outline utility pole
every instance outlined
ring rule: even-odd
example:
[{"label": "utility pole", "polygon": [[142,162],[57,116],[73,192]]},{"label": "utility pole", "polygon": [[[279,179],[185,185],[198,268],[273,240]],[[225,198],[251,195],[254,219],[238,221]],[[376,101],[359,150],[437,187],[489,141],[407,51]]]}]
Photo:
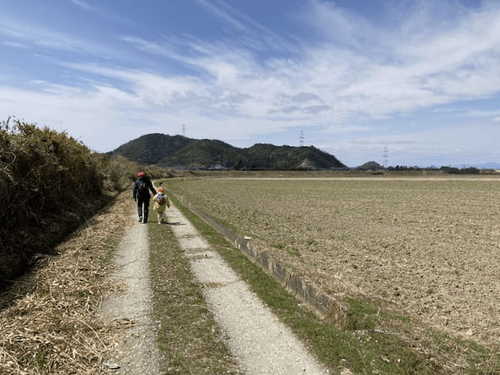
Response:
[{"label": "utility pole", "polygon": [[304,145],[304,134],[302,129],[300,132],[299,141],[300,148],[301,147],[305,146]]},{"label": "utility pole", "polygon": [[182,124],[182,134],[185,138],[186,134],[186,125],[184,124]]}]

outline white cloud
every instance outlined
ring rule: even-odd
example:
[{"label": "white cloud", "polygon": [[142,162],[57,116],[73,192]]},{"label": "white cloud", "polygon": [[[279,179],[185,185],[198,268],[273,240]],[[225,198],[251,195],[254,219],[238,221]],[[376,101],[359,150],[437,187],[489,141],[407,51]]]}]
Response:
[{"label": "white cloud", "polygon": [[[263,61],[249,50],[228,41],[218,43],[187,40],[180,44],[185,46],[183,54],[169,42],[154,42],[128,37],[128,41],[150,53],[180,60],[210,75],[212,79],[201,84],[220,92],[228,91],[244,99],[233,109],[234,114],[255,117],[314,118],[319,121],[333,120],[338,122],[354,120],[358,115],[381,119],[396,114],[463,100],[487,97],[500,92],[500,77],[497,73],[497,67],[500,62],[500,12],[498,8],[459,13],[457,23],[433,26],[420,12],[407,18],[408,27],[400,26],[407,33],[418,29],[418,25],[427,27],[423,37],[406,37],[404,33],[377,29],[367,21],[338,7],[322,1],[312,1],[306,20],[323,30],[326,38],[322,43],[304,48],[299,58],[279,58]],[[225,2],[199,2],[238,29],[253,30],[258,27],[233,13]],[[312,105],[291,99],[302,93],[313,94],[318,101]],[[223,100],[225,95],[217,95]]]},{"label": "white cloud", "polygon": [[84,10],[89,11],[95,11],[96,9],[96,8],[92,6],[87,2],[83,0],[71,0],[72,3],[77,6]]},{"label": "white cloud", "polygon": [[110,48],[99,44],[78,38],[73,35],[63,32],[54,31],[44,26],[32,24],[28,27],[22,22],[4,17],[0,14],[0,37],[9,38],[1,43],[8,43],[12,46],[24,46],[32,48],[34,46],[44,49],[48,49],[64,51],[68,51],[79,54],[109,56],[110,54]]},{"label": "white cloud", "polygon": [[[309,51],[314,55],[320,55],[324,65],[329,65],[332,71],[342,71],[341,78],[331,78],[327,76],[326,83],[335,90],[335,84],[342,79],[344,84],[337,93],[336,100],[343,99],[340,104],[348,109],[371,115],[384,115],[447,103],[463,99],[484,97],[500,91],[500,77],[495,73],[500,59],[500,12],[498,7],[475,11],[455,10],[456,22],[452,23],[429,21],[423,6],[405,18],[397,33],[375,27],[367,21],[327,2],[313,1],[309,21],[317,20],[316,27],[322,29],[326,37],[335,47],[330,47],[326,44],[318,49],[329,52]],[[320,65],[316,63],[309,69],[318,74]],[[345,65],[338,66],[336,56],[340,56]],[[321,79],[325,79],[326,74],[322,74]]]},{"label": "white cloud", "polygon": [[236,17],[232,15],[226,10],[225,10],[218,4],[214,1],[200,0],[196,1],[210,12],[216,16],[220,18],[235,28],[241,31],[247,31],[247,26]]},{"label": "white cloud", "polygon": [[11,41],[2,41],[1,44],[8,47],[19,48],[25,49],[30,47],[22,43]]},{"label": "white cloud", "polygon": [[[473,10],[454,7],[453,22],[436,22],[435,13],[424,6],[407,11],[397,27],[384,29],[346,10],[319,0],[308,2],[303,19],[308,28],[314,28],[321,38],[313,42],[301,41],[292,55],[273,52],[289,50],[292,37],[284,38],[224,2],[199,0],[201,5],[233,29],[246,42],[239,44],[240,38],[204,41],[191,36],[172,36],[149,40],[135,36],[127,36],[120,38],[134,48],[160,59],[175,60],[188,69],[183,73],[159,73],[93,64],[63,64],[79,73],[103,76],[108,84],[92,82],[89,89],[40,83],[41,88],[20,90],[9,87],[0,87],[0,115],[13,114],[48,123],[58,123],[64,119],[67,126],[100,150],[106,150],[131,138],[149,131],[174,132],[184,123],[188,124],[192,136],[228,139],[243,139],[299,127],[320,127],[324,135],[341,136],[352,134],[355,140],[344,140],[330,146],[347,154],[354,149],[365,151],[386,144],[401,152],[410,149],[417,153],[430,152],[432,147],[444,149],[443,140],[432,141],[430,134],[396,136],[392,139],[357,136],[373,127],[368,120],[382,119],[438,105],[453,104],[463,100],[486,98],[500,92],[500,9],[496,7]],[[82,42],[64,35],[45,30],[25,30],[17,25],[7,24],[0,19],[0,32],[21,43],[26,42],[74,50],[82,48]],[[459,140],[438,132],[448,144],[474,140],[474,128],[470,127]],[[412,138],[428,140],[424,148]],[[489,113],[489,117],[498,121],[498,113]],[[268,58],[261,59],[263,50]]]},{"label": "white cloud", "polygon": [[68,50],[74,50],[78,49],[78,45],[75,41],[63,34],[41,29],[35,30],[32,28],[28,29],[4,20],[0,20],[0,33],[10,37],[13,37],[24,43],[29,43],[40,46]]},{"label": "white cloud", "polygon": [[288,36],[286,38],[276,33],[267,27],[233,7],[227,2],[219,0],[196,0],[199,4],[211,13],[225,22],[241,34],[238,39],[240,43],[248,48],[259,50],[267,49],[291,51],[295,51],[300,48],[295,38]]},{"label": "white cloud", "polygon": [[[0,114],[5,117],[13,114],[18,118],[53,127],[60,130],[70,130],[71,134],[100,151],[107,151],[131,139],[146,133],[157,132],[174,134],[179,133],[181,124],[185,123],[188,127],[188,136],[227,139],[255,136],[263,131],[269,132],[285,130],[288,124],[267,120],[256,122],[250,118],[219,118],[217,108],[228,111],[231,104],[228,100],[225,105],[219,100],[214,101],[208,92],[199,92],[195,82],[188,80],[182,82],[170,80],[164,77],[137,72],[103,70],[95,68],[87,68],[95,73],[105,73],[128,82],[132,85],[133,91],[127,91],[108,86],[96,86],[91,89],[81,89],[68,86],[37,83],[37,91],[10,87],[0,87]],[[193,106],[198,106],[198,110],[193,110]]]}]

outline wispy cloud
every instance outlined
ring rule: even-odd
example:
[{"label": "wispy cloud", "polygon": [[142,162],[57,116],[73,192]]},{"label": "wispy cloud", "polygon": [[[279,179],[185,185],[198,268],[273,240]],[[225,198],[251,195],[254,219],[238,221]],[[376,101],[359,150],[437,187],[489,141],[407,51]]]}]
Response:
[{"label": "wispy cloud", "polygon": [[[306,22],[315,22],[315,28],[324,29],[325,38],[322,43],[305,48],[299,56],[283,58],[276,57],[269,61],[263,60],[249,49],[243,50],[241,46],[225,41],[221,43],[188,41],[182,44],[188,47],[184,53],[167,42],[154,42],[130,37],[126,39],[142,50],[189,63],[214,78],[204,83],[216,88],[218,92],[231,91],[247,98],[239,104],[237,113],[253,117],[274,117],[314,116],[319,121],[347,121],[359,116],[367,116],[376,119],[461,100],[487,97],[500,91],[500,77],[497,73],[497,67],[500,62],[500,12],[499,8],[464,12],[454,24],[427,30],[424,38],[405,38],[404,33],[378,29],[367,20],[329,3],[317,0],[310,2],[309,12],[305,18]],[[253,33],[274,36],[261,25],[239,14],[225,3],[199,0],[200,4],[239,30]],[[421,8],[417,14],[409,15],[400,29],[414,30],[419,22],[430,27],[426,18],[422,22]],[[316,103],[293,99],[302,93],[315,97]]]},{"label": "wispy cloud", "polygon": [[25,44],[21,43],[7,40],[8,41],[4,41],[0,42],[3,45],[9,47],[17,48],[21,48],[23,49],[30,48]]},{"label": "wispy cloud", "polygon": [[[103,7],[96,5],[99,3],[94,1],[90,2],[86,0],[70,0],[72,4],[81,9],[87,12],[92,12],[96,15],[101,17],[107,20],[107,22],[112,22],[130,26],[137,26],[137,24],[131,19],[118,14],[118,12],[112,12],[106,11]],[[102,3],[98,5],[102,5]]]},{"label": "wispy cloud", "polygon": [[87,1],[81,0],[71,0],[72,3],[77,6],[84,10],[89,11],[95,11],[96,9],[95,7],[90,5]]},{"label": "wispy cloud", "polygon": [[[332,148],[348,153],[354,148],[366,151],[389,143],[396,152],[411,149],[417,154],[430,151],[425,144],[442,149],[446,147],[433,141],[422,125],[422,132],[377,138],[362,135],[387,119],[442,105],[460,106],[456,116],[487,122],[498,121],[499,112],[464,111],[457,102],[487,98],[500,92],[500,7],[492,6],[474,9],[456,8],[446,2],[452,9],[452,22],[437,22],[436,15],[445,10],[429,9],[428,2],[418,2],[420,7],[405,10],[404,17],[397,13],[390,27],[384,27],[327,1],[309,0],[303,8],[303,28],[320,36],[312,42],[281,35],[239,11],[227,2],[198,0],[198,4],[224,23],[236,37],[221,37],[217,40],[205,40],[187,35],[173,35],[150,38],[129,35],[120,37],[132,50],[145,52],[159,63],[174,59],[180,67],[175,72],[122,68],[117,61],[107,64],[65,63],[65,67],[84,75],[100,76],[105,84],[93,82],[85,89],[60,85],[45,84],[35,92],[0,87],[0,99],[10,98],[9,108],[0,102],[0,114],[17,107],[20,114],[28,108],[34,119],[56,120],[66,115],[82,126],[90,121],[116,129],[123,125],[127,128],[115,142],[120,142],[149,130],[171,132],[165,124],[187,123],[197,136],[240,138],[307,127],[321,128],[324,135],[339,136],[350,134],[355,139],[332,141]],[[29,44],[76,51],[83,49],[83,42],[64,34],[36,28],[25,29],[0,19],[0,32],[10,43]],[[478,129],[472,121],[468,127],[462,129],[457,143],[463,146]],[[81,130],[88,137],[94,137],[89,132]]]},{"label": "wispy cloud", "polygon": [[489,118],[493,117],[500,116],[500,109],[496,110],[464,110],[462,111],[465,116],[470,117]]},{"label": "wispy cloud", "polygon": [[292,36],[284,37],[278,34],[269,28],[258,22],[254,19],[236,9],[227,2],[220,0],[196,0],[199,4],[211,13],[222,20],[244,36],[239,39],[241,44],[251,49],[262,50],[267,49],[294,52],[301,48],[296,38]]},{"label": "wispy cloud", "polygon": [[7,43],[11,46],[26,46],[30,47],[35,46],[46,49],[52,49],[56,50],[69,51],[80,54],[100,54],[105,55],[109,54],[109,48],[104,48],[96,43],[81,39],[65,32],[59,32],[51,30],[46,27],[32,24],[28,27],[23,23],[12,19],[8,19],[0,15],[0,38],[6,38],[3,43]]},{"label": "wispy cloud", "polygon": [[210,12],[216,16],[220,18],[235,28],[240,31],[247,31],[248,29],[246,25],[236,17],[232,15],[215,1],[197,0],[198,3]]},{"label": "wispy cloud", "polygon": [[196,65],[192,63],[194,62],[193,56],[199,48],[204,48],[195,44],[192,39],[187,37],[179,38],[170,37],[168,38],[164,37],[159,41],[154,41],[146,40],[142,38],[134,36],[122,36],[120,39],[137,49],[148,53],[152,55],[155,55],[174,60],[187,64]]}]

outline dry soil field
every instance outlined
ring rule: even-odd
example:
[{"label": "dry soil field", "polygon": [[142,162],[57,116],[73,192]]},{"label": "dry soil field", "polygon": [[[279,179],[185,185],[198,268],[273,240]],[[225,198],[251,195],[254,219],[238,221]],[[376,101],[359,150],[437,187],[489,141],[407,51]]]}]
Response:
[{"label": "dry soil field", "polygon": [[381,297],[394,303],[402,309],[434,326],[486,344],[497,344],[500,336],[500,181],[483,181],[411,180],[407,181],[353,180],[316,181],[312,180],[236,180],[204,179],[170,181],[168,187],[174,192],[183,194],[194,204],[246,235],[252,236],[255,245],[272,250],[275,255],[330,293],[336,294],[360,292],[365,295]]}]

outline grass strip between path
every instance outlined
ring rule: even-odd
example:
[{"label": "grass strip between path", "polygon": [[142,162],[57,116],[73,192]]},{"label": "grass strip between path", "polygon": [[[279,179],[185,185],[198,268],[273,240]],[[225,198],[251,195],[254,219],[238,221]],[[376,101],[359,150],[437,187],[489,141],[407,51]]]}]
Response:
[{"label": "grass strip between path", "polygon": [[196,282],[190,268],[189,261],[180,247],[169,225],[161,225],[151,221],[148,225],[149,232],[151,283],[153,295],[153,307],[154,319],[159,322],[158,342],[161,355],[160,369],[162,374],[240,374],[239,367],[224,344],[223,333],[217,325],[205,302],[202,291],[202,286]]},{"label": "grass strip between path", "polygon": [[461,368],[457,373],[457,367],[450,367],[430,354],[424,354],[414,348],[411,340],[407,340],[399,335],[392,334],[374,329],[374,321],[384,319],[397,320],[401,326],[409,325],[403,329],[410,332],[410,320],[402,316],[395,316],[383,312],[369,301],[354,299],[348,300],[350,306],[349,315],[351,328],[347,330],[341,330],[321,319],[299,304],[296,299],[274,279],[253,263],[242,253],[231,245],[226,239],[188,209],[177,199],[171,195],[173,202],[229,264],[262,300],[271,308],[273,312],[301,338],[323,364],[335,372],[339,372],[343,368],[349,368],[356,374],[469,374],[494,375],[498,369],[496,362],[490,364],[491,354],[478,345],[460,340],[454,341],[443,334],[436,338],[442,341],[441,350],[446,351],[453,350],[453,344],[470,348],[470,357],[461,364],[454,364]]}]

